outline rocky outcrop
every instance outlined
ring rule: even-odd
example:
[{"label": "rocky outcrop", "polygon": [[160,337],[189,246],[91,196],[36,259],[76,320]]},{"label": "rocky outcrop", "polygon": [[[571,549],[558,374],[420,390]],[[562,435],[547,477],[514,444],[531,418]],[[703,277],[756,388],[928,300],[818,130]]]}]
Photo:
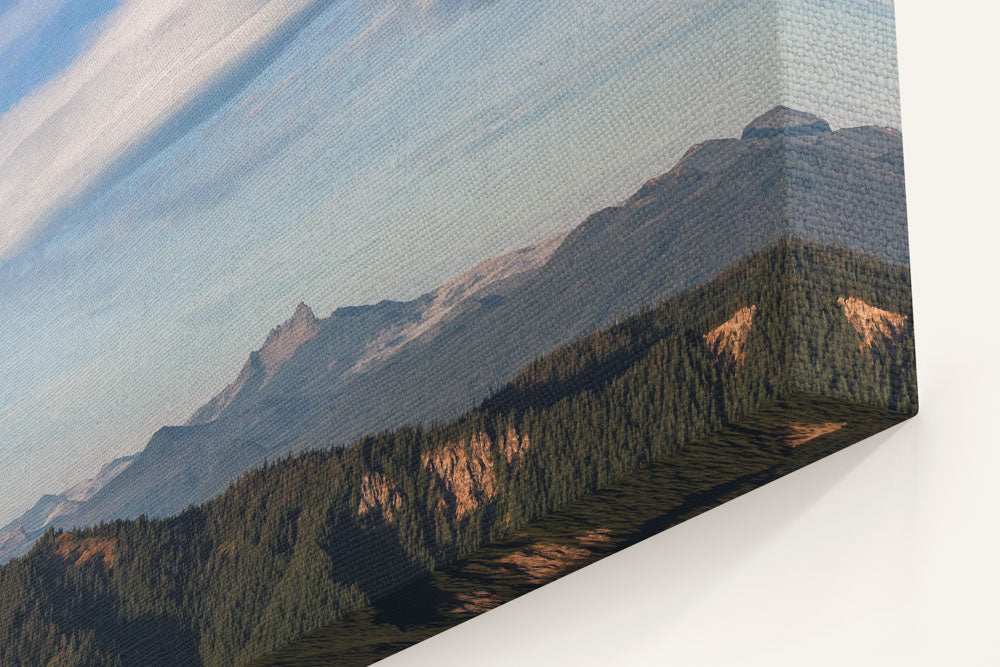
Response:
[{"label": "rocky outcrop", "polygon": [[388,522],[393,522],[396,512],[403,508],[404,500],[403,495],[399,490],[397,486],[382,473],[368,473],[361,479],[361,496],[358,509],[358,515],[362,516],[371,513],[377,513]]},{"label": "rocky outcrop", "polygon": [[494,594],[483,590],[480,590],[469,593],[463,593],[456,596],[457,606],[449,611],[449,613],[456,614],[481,614],[500,605],[503,601]]},{"label": "rocky outcrop", "polygon": [[463,441],[448,445],[434,452],[425,454],[422,461],[423,466],[435,474],[445,493],[444,505],[438,509],[445,510],[448,506],[457,518],[462,519],[482,503],[493,498],[495,494],[494,450],[491,442],[485,434],[476,434],[467,443]]},{"label": "rocky outcrop", "polygon": [[546,543],[537,543],[498,559],[496,563],[500,566],[501,570],[513,575],[525,578],[533,584],[541,584],[550,581],[584,559],[590,556],[591,552],[584,548]]},{"label": "rocky outcrop", "polygon": [[513,465],[523,452],[531,446],[530,438],[527,434],[520,436],[513,428],[509,428],[503,439],[500,441],[499,446],[500,451],[509,465]]},{"label": "rocky outcrop", "polygon": [[522,577],[535,584],[547,583],[591,556],[597,548],[602,547],[613,539],[613,530],[606,528],[598,528],[571,538],[578,546],[545,542],[532,544],[524,548],[497,559],[495,562],[503,573],[518,577]]},{"label": "rocky outcrop", "polygon": [[56,538],[55,553],[64,560],[78,566],[83,565],[91,561],[100,562],[107,568],[112,568],[116,561],[117,542],[113,539],[93,537],[81,538],[72,533],[61,533]]},{"label": "rocky outcrop", "polygon": [[[456,519],[463,519],[484,503],[493,499],[498,492],[496,470],[497,463],[513,468],[523,451],[530,447],[530,439],[526,436],[522,437],[511,427],[495,444],[486,433],[478,433],[469,440],[450,443],[441,448],[423,455],[422,466],[431,472],[435,484],[439,485],[443,496],[438,508],[442,512],[450,512]],[[376,513],[390,523],[405,504],[405,497],[395,483],[382,473],[367,473],[361,480],[359,504],[357,514],[361,516]]]},{"label": "rocky outcrop", "polygon": [[751,328],[754,315],[756,311],[756,304],[739,309],[733,317],[704,335],[707,345],[718,358],[732,357],[733,362],[741,365],[745,360],[745,354],[744,347]]},{"label": "rocky outcrop", "polygon": [[498,456],[510,466],[515,465],[522,452],[531,446],[528,436],[521,437],[511,428],[500,441],[494,444],[486,433],[475,434],[469,441],[459,441],[423,455],[421,465],[433,473],[436,483],[440,485],[444,494],[438,511],[450,511],[457,519],[463,519],[479,506],[493,499],[497,492],[496,481],[495,460]]},{"label": "rocky outcrop", "polygon": [[589,546],[594,546],[609,542],[612,538],[612,531],[607,528],[600,528],[578,536],[576,541]]},{"label": "rocky outcrop", "polygon": [[805,424],[795,422],[788,424],[787,432],[784,438],[785,443],[793,447],[797,447],[821,436],[835,432],[847,425],[847,422],[834,423],[832,422],[827,423]]},{"label": "rocky outcrop", "polygon": [[846,317],[859,335],[859,350],[863,352],[874,349],[878,341],[895,342],[902,333],[907,317],[901,314],[877,308],[860,299],[853,297],[846,298],[840,297],[838,301],[842,308]]}]

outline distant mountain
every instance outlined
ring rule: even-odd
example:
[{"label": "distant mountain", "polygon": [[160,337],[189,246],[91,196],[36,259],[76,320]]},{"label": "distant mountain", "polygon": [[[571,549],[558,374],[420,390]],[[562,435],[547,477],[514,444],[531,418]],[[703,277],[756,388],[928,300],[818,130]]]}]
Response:
[{"label": "distant mountain", "polygon": [[[440,331],[478,309],[490,307],[518,289],[548,260],[565,235],[561,234],[536,245],[488,259],[419,298],[408,302],[383,301],[375,305],[339,308],[326,319],[317,319],[310,308],[301,302],[291,318],[271,331],[261,348],[252,352],[234,381],[202,407],[182,426],[161,428],[146,447],[134,472],[112,485],[85,507],[59,521],[61,526],[90,525],[107,517],[168,514],[187,505],[190,498],[206,499],[221,491],[233,476],[252,466],[303,447],[287,445],[289,435],[301,435],[301,425],[314,425],[323,409],[326,392],[340,392],[381,366],[409,345],[434,339]],[[332,435],[313,446],[327,446],[335,439]]]},{"label": "distant mountain", "polygon": [[263,388],[284,362],[291,358],[302,344],[316,337],[320,329],[320,324],[310,308],[301,302],[291,318],[271,331],[261,348],[252,353],[235,380],[191,417],[187,423],[189,425],[208,423],[215,419],[240,396],[248,395]]},{"label": "distant mountain", "polygon": [[[327,341],[321,351],[314,351],[311,360],[327,359],[326,370],[331,372],[323,381],[334,381],[340,377],[362,374],[380,362],[390,358],[406,344],[419,338],[432,335],[438,327],[467,306],[509,292],[521,284],[519,280],[545,263],[565,235],[559,235],[534,246],[489,259],[464,272],[427,295],[409,303],[383,302],[375,306],[340,309],[326,320],[318,320],[307,305],[300,303],[291,318],[271,331],[261,348],[252,353],[235,380],[191,417],[186,425],[206,424],[214,421],[229,407],[233,413],[241,406],[254,403],[264,386],[303,344],[316,338],[322,330]],[[296,375],[302,379],[302,372],[315,375],[318,368],[300,370]]]},{"label": "distant mountain", "polygon": [[235,380],[182,426],[161,428],[132,465],[81,506],[57,519],[58,526],[88,525],[111,518],[169,514],[218,494],[244,470],[293,451],[325,447],[403,424],[451,418],[473,407],[529,361],[614,319],[716,276],[722,268],[778,238],[791,236],[854,248],[891,262],[908,262],[901,135],[895,130],[870,126],[833,131],[823,119],[779,106],[749,123],[740,139],[716,139],[693,146],[670,171],[647,182],[625,202],[594,213],[566,236],[488,261],[416,300],[338,309],[327,319],[317,319],[304,304],[253,353]]},{"label": "distant mountain", "polygon": [[828,122],[816,116],[782,106],[778,106],[750,123],[744,130],[741,137],[742,141],[757,139],[771,139],[779,137],[796,137],[829,135],[833,132]]},{"label": "distant mountain", "polygon": [[0,563],[28,552],[35,539],[41,535],[48,526],[61,516],[72,513],[83,503],[90,499],[112,479],[128,467],[137,455],[132,455],[116,459],[102,467],[96,476],[81,482],[61,493],[43,495],[35,505],[22,516],[0,529]]},{"label": "distant mountain", "polygon": [[[0,570],[0,665],[243,665],[325,626],[469,555],[460,586],[423,583],[396,601],[368,609],[343,630],[363,639],[332,648],[326,631],[311,638],[314,660],[274,660],[274,664],[364,664],[428,622],[439,628],[467,619],[465,593],[478,589],[509,598],[608,552],[606,546],[649,535],[911,416],[917,408],[909,270],[852,250],[784,239],[742,259],[711,280],[651,308],[554,350],[524,367],[479,407],[454,421],[367,435],[348,448],[306,453],[249,471],[215,499],[167,519],[112,522],[82,531],[43,536],[30,554]],[[652,506],[613,487],[585,509],[569,504],[596,488],[627,479],[653,461],[675,472],[644,481],[666,491]],[[729,424],[729,436],[701,439]],[[547,525],[530,523],[547,515]]]}]

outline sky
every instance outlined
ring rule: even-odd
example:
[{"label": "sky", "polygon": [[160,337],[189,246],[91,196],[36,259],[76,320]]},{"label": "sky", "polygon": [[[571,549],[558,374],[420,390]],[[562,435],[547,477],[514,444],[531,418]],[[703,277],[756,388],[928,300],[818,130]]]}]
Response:
[{"label": "sky", "polygon": [[752,118],[781,102],[819,115],[837,127],[871,124],[899,127],[892,3],[874,0],[233,0],[222,3],[180,0],[0,0],[0,350],[0,525],[29,508],[42,493],[58,492],[95,473],[107,460],[139,450],[161,425],[180,423],[233,378],[251,350],[303,300],[321,317],[341,306],[415,297],[482,259],[552,236],[577,224],[590,212],[626,198],[646,180],[667,171],[689,145],[700,140],[737,135]]}]

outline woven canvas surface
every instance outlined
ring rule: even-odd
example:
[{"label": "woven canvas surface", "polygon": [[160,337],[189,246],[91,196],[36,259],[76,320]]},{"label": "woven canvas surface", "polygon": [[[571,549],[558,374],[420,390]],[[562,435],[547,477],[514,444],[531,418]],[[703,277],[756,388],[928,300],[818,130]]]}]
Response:
[{"label": "woven canvas surface", "polygon": [[892,3],[880,0],[645,1],[394,0],[95,3],[86,7],[21,0],[0,13],[0,198],[6,214],[0,233],[3,369],[0,375],[0,663],[67,665],[369,664],[906,419],[918,410]]}]

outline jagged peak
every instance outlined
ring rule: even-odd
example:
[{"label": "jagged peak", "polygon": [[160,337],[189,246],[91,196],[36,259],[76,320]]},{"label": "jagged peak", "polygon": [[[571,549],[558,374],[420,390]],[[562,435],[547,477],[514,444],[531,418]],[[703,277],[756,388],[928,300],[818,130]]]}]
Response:
[{"label": "jagged peak", "polygon": [[304,302],[300,302],[291,317],[282,324],[272,329],[265,343],[257,352],[259,361],[263,364],[266,375],[265,381],[270,378],[281,364],[288,360],[301,344],[315,337],[319,330],[320,325],[312,310]]},{"label": "jagged peak", "polygon": [[300,321],[304,320],[309,321],[314,321],[317,319],[312,310],[308,305],[303,302],[299,302],[293,314],[292,321]]},{"label": "jagged peak", "polygon": [[252,351],[237,377],[218,394],[196,411],[185,425],[205,424],[214,421],[252,379],[259,378],[255,383],[258,390],[267,384],[280,367],[293,356],[300,346],[316,337],[322,325],[309,306],[300,301],[290,318],[270,331],[264,343],[259,349]]},{"label": "jagged peak", "polygon": [[303,302],[300,302],[295,309],[291,317],[281,324],[273,328],[270,332],[261,351],[282,334],[290,330],[304,327],[310,327],[316,324],[318,320],[310,307]]},{"label": "jagged peak", "polygon": [[757,139],[766,139],[781,136],[787,136],[791,137],[830,134],[832,130],[828,122],[818,116],[784,106],[779,105],[759,116],[746,126],[741,137],[742,140]]}]

